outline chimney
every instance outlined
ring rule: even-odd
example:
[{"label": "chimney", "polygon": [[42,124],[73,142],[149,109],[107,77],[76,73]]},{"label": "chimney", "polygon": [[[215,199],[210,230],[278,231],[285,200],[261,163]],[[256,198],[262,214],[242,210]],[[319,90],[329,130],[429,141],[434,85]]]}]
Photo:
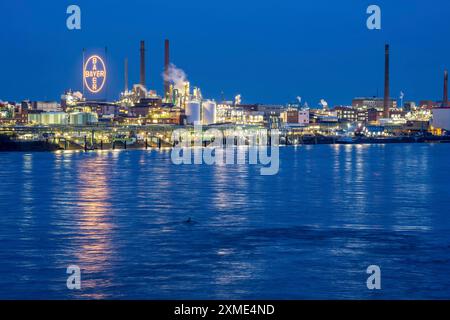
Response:
[{"label": "chimney", "polygon": [[128,90],[128,60],[129,59],[125,58],[124,63],[124,92],[127,92]]},{"label": "chimney", "polygon": [[169,41],[167,38],[165,41],[165,48],[164,67],[165,80],[164,83],[164,92],[166,97],[169,93],[170,89],[170,85],[168,81],[166,80],[168,76],[169,71],[170,59],[170,50]]},{"label": "chimney", "polygon": [[390,114],[389,110],[390,108],[390,73],[389,75],[390,69],[390,63],[389,58],[390,60],[389,51],[389,46],[387,43],[385,46],[385,79],[384,96],[384,100],[383,117],[385,118],[389,118]]},{"label": "chimney", "polygon": [[145,45],[144,41],[141,41],[140,44],[140,84],[145,87],[145,49]]},{"label": "chimney", "polygon": [[444,75],[444,89],[443,100],[442,107],[446,108],[449,107],[448,100],[448,72],[449,71],[445,70]]}]

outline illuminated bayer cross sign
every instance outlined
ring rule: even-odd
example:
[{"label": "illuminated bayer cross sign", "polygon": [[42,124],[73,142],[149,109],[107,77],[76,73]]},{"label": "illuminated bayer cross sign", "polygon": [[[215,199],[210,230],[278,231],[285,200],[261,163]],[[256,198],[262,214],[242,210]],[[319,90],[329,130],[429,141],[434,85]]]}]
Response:
[{"label": "illuminated bayer cross sign", "polygon": [[96,93],[100,92],[105,84],[106,80],[106,67],[104,62],[100,56],[96,55],[91,55],[87,60],[84,65],[83,72],[84,83],[88,90],[92,93]]}]

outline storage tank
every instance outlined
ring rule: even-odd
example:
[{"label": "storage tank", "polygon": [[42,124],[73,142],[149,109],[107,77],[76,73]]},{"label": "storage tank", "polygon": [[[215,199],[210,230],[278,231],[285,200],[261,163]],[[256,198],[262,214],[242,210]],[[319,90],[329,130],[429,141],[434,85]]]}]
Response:
[{"label": "storage tank", "polygon": [[69,122],[71,125],[80,126],[98,123],[98,119],[97,114],[93,113],[81,112],[75,112],[70,114],[69,118]]},{"label": "storage tank", "polygon": [[198,101],[192,100],[194,101],[189,101],[186,105],[186,109],[185,111],[187,120],[187,124],[194,124],[194,122],[200,122],[201,120],[201,113],[200,102]]},{"label": "storage tank", "polygon": [[203,122],[204,125],[208,125],[216,123],[217,114],[217,110],[216,103],[213,101],[209,100],[202,102]]},{"label": "storage tank", "polygon": [[41,117],[42,124],[55,125],[67,125],[68,123],[68,115],[64,112],[47,112],[41,114],[42,118]]},{"label": "storage tank", "polygon": [[432,111],[433,116],[432,123],[431,123],[433,127],[442,129],[446,130],[450,130],[450,108],[433,108]]}]

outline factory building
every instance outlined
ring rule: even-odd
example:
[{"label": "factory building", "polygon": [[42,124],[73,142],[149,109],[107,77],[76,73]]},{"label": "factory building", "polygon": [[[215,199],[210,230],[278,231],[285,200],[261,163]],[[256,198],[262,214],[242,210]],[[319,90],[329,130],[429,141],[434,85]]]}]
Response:
[{"label": "factory building", "polygon": [[97,114],[99,118],[106,117],[114,117],[118,115],[119,113],[119,109],[120,109],[117,105],[109,104],[100,104],[92,108],[92,111],[96,113],[98,113]]},{"label": "factory building", "polygon": [[310,109],[310,122],[315,123],[335,123],[339,122],[338,113],[337,111],[333,111],[318,109]]},{"label": "factory building", "polygon": [[265,113],[261,111],[248,111],[244,113],[243,124],[256,125],[263,125],[265,120]]},{"label": "factory building", "polygon": [[432,109],[432,125],[434,128],[443,130],[450,131],[450,107],[448,101],[448,72],[447,69],[444,73],[444,85],[443,100],[440,107]]},{"label": "factory building", "polygon": [[439,103],[432,100],[421,100],[419,103],[419,105],[421,108],[428,109],[436,108],[440,107]]},{"label": "factory building", "polygon": [[82,93],[78,91],[73,92],[72,90],[68,90],[62,95],[60,100],[61,102],[61,109],[65,111],[66,111],[66,109],[74,106],[83,101],[84,98]]},{"label": "factory building", "polygon": [[150,109],[152,109],[148,106],[135,106],[133,107],[129,107],[128,110],[128,115],[129,117],[144,118],[148,118],[150,114]]},{"label": "factory building", "polygon": [[35,112],[31,113],[28,113],[28,122],[29,124],[40,125],[68,125],[69,121],[68,116],[68,114],[64,112]]},{"label": "factory building", "polygon": [[28,107],[23,104],[19,104],[4,102],[0,102],[0,124],[23,124],[27,123],[27,117]]},{"label": "factory building", "polygon": [[289,109],[281,113],[281,118],[282,122],[288,124],[292,124],[306,126],[308,125],[310,120],[309,115],[309,110]]},{"label": "factory building", "polygon": [[[384,99],[382,98],[378,98],[374,97],[370,98],[366,97],[357,97],[352,100],[352,107],[355,108],[367,108],[365,109],[375,108],[382,111],[384,108]],[[392,109],[396,109],[397,107],[397,102],[394,98],[390,98],[388,102],[389,108]]]},{"label": "factory building", "polygon": [[411,101],[407,101],[409,102],[405,102],[403,106],[403,110],[407,112],[410,112],[416,110],[417,107],[415,102]]},{"label": "factory building", "polygon": [[46,112],[57,112],[62,111],[61,105],[59,103],[51,101],[35,101],[33,102],[32,103],[32,109]]},{"label": "factory building", "polygon": [[343,106],[344,107],[335,107],[335,109],[334,109],[337,113],[338,118],[341,122],[342,121],[356,122],[358,118],[357,110],[359,109],[355,108]]},{"label": "factory building", "polygon": [[131,117],[150,117],[152,110],[156,109],[160,109],[162,106],[162,100],[160,97],[156,96],[147,96],[149,97],[141,98],[138,103],[128,108],[128,115]]},{"label": "factory building", "polygon": [[381,111],[375,108],[371,108],[367,110],[367,122],[370,123],[378,123],[379,121],[383,116],[383,111]]},{"label": "factory building", "polygon": [[217,104],[217,123],[242,123],[243,121],[243,110],[241,109],[236,108],[231,101],[226,101],[221,103]]},{"label": "factory building", "polygon": [[450,108],[434,108],[432,111],[433,116],[432,121],[432,126],[435,128],[442,129],[448,131],[450,131]]},{"label": "factory building", "polygon": [[27,111],[32,109],[32,104],[30,100],[23,100],[21,103],[21,108],[23,111]]},{"label": "factory building", "polygon": [[10,119],[14,117],[15,111],[15,105],[8,103],[1,103],[0,106],[0,118],[5,119]]},{"label": "factory building", "polygon": [[262,105],[258,105],[258,111],[262,113],[263,113],[264,124],[265,124],[270,128],[277,128],[280,124],[280,117],[282,112],[285,111],[285,107],[281,105],[270,105],[260,104]]}]

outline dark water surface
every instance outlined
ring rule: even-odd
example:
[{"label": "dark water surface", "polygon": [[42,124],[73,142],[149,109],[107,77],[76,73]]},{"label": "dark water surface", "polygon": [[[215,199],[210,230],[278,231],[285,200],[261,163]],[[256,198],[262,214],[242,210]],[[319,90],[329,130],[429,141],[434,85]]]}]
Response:
[{"label": "dark water surface", "polygon": [[[121,151],[90,153],[0,153],[0,298],[55,298],[242,299],[366,298],[373,299],[450,298],[450,145],[412,145],[333,146],[287,147],[280,150],[281,163],[279,175],[261,176],[257,165],[214,166],[172,165],[169,151]],[[366,267],[379,264],[382,274],[382,290],[374,292],[366,288]],[[68,291],[66,268],[74,264],[80,266],[82,273],[82,290]],[[184,223],[190,216],[193,223]]]}]

